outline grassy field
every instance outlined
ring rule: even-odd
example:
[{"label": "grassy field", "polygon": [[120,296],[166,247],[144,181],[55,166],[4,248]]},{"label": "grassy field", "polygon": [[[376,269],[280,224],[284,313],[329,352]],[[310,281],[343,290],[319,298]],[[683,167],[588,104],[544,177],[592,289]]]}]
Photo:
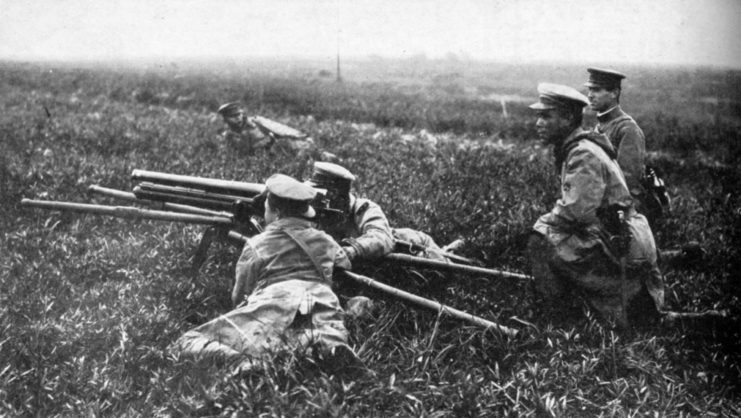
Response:
[{"label": "grassy field", "polygon": [[[130,190],[129,174],[136,168],[208,177],[261,182],[275,171],[301,177],[300,163],[288,155],[243,155],[221,139],[222,122],[213,111],[224,101],[241,100],[250,110],[310,133],[321,148],[333,152],[358,176],[357,192],[380,203],[393,226],[421,228],[443,244],[461,236],[467,239],[461,255],[479,258],[489,267],[525,272],[524,237],[537,217],[552,207],[559,191],[549,153],[534,141],[533,117],[527,109],[539,80],[580,86],[587,74],[583,67],[539,65],[525,68],[510,65],[440,61],[402,62],[378,60],[345,64],[341,85],[317,62],[150,63],[134,66],[46,63],[0,63],[0,227],[0,416],[189,416],[215,398],[220,404],[214,415],[275,416],[740,416],[741,360],[739,259],[741,159],[741,71],[712,69],[629,67],[623,103],[647,133],[652,162],[667,179],[675,210],[655,232],[662,249],[697,240],[708,252],[701,261],[664,267],[669,309],[688,311],[727,309],[732,316],[725,322],[647,328],[620,335],[590,316],[559,319],[541,317],[528,284],[460,275],[448,278],[435,272],[380,264],[358,266],[362,274],[524,331],[509,339],[409,306],[361,288],[345,286],[342,300],[361,291],[381,304],[376,317],[348,322],[352,344],[375,375],[358,378],[327,374],[305,359],[280,355],[266,372],[235,377],[224,364],[191,361],[171,355],[166,349],[181,333],[230,309],[229,293],[239,249],[219,243],[197,277],[189,277],[188,268],[203,227],[26,210],[19,206],[21,197],[89,202],[86,190],[90,183]],[[532,322],[538,329],[522,326],[513,316]]]}]

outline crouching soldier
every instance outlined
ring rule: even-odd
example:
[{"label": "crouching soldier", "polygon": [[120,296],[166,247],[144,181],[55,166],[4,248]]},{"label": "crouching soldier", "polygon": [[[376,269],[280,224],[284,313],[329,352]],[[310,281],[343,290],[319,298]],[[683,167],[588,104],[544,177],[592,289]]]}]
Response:
[{"label": "crouching soldier", "polygon": [[581,295],[600,315],[622,327],[628,327],[630,322],[657,315],[663,304],[664,294],[662,278],[657,266],[655,244],[652,232],[644,216],[637,213],[623,174],[616,161],[616,153],[608,139],[599,132],[581,130],[583,107],[588,104],[587,98],[576,90],[566,86],[544,83],[538,85],[539,101],[529,107],[537,112],[536,128],[539,138],[554,148],[555,165],[561,181],[561,196],[552,210],[538,219],[528,245],[537,294],[553,307],[567,300],[569,294]]},{"label": "crouching soldier", "polygon": [[331,289],[333,271],[335,267],[349,269],[351,265],[344,251],[329,235],[312,227],[315,211],[309,204],[317,192],[310,187],[290,177],[278,174],[266,180],[265,221],[267,225],[264,231],[248,240],[238,261],[232,296],[236,309],[188,332],[179,339],[176,345],[184,354],[215,355],[230,358],[246,359],[247,364],[275,352],[316,346],[323,352],[357,366],[360,362],[348,345],[348,333],[343,322],[344,314],[337,297]]}]

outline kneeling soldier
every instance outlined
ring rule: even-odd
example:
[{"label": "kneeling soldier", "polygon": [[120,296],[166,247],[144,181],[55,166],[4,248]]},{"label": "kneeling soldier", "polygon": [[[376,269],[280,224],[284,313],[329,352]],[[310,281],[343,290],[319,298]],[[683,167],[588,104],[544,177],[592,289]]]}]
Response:
[{"label": "kneeling soldier", "polygon": [[663,305],[664,293],[661,274],[657,267],[655,243],[651,230],[644,216],[637,213],[623,174],[616,161],[616,152],[606,137],[598,132],[581,130],[583,107],[588,104],[588,99],[576,90],[566,86],[543,83],[538,86],[539,102],[529,106],[537,112],[536,129],[541,140],[554,147],[555,165],[561,181],[561,196],[552,210],[538,219],[529,243],[529,250],[537,293],[548,301],[557,304],[571,292],[580,295],[605,318],[613,320],[621,327],[629,326],[629,312],[631,320],[640,320],[641,316],[656,315]]}]

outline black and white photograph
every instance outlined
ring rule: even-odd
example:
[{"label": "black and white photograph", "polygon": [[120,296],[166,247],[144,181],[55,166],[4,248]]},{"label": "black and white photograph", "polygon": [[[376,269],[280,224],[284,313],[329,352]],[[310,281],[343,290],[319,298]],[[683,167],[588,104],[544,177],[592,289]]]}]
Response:
[{"label": "black and white photograph", "polygon": [[741,4],[738,0],[0,0],[0,417],[741,417]]}]

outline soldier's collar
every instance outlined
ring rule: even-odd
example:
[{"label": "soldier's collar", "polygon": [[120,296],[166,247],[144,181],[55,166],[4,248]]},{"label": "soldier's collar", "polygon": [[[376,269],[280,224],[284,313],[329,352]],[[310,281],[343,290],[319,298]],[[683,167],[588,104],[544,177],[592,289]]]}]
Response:
[{"label": "soldier's collar", "polygon": [[603,123],[608,122],[618,117],[623,113],[621,108],[619,104],[609,109],[604,112],[597,113],[597,118],[598,122]]},{"label": "soldier's collar", "polygon": [[277,220],[268,225],[265,229],[277,229],[295,227],[313,227],[314,221],[308,219],[295,217],[286,217]]}]

